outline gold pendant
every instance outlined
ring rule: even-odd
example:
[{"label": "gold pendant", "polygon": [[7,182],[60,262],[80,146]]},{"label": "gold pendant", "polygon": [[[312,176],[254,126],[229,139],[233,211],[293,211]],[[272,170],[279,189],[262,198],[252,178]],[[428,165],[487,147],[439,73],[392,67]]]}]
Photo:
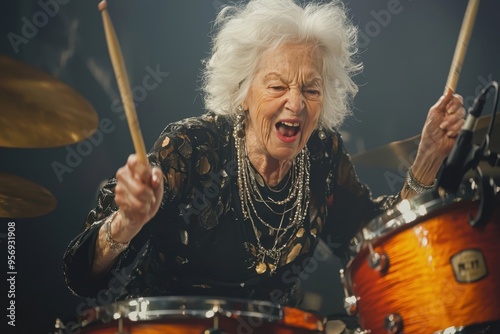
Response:
[{"label": "gold pendant", "polygon": [[273,273],[276,271],[276,265],[269,263],[268,265],[270,269],[270,273],[272,274]]},{"label": "gold pendant", "polygon": [[266,272],[267,268],[266,264],[262,262],[260,262],[256,265],[255,269],[257,273],[258,274],[260,275]]}]

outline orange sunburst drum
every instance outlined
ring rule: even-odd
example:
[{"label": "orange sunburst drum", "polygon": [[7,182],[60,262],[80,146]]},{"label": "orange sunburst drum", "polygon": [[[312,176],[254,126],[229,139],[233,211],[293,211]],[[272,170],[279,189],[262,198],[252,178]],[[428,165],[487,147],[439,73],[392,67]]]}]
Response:
[{"label": "orange sunburst drum", "polygon": [[239,299],[225,299],[189,296],[185,297],[171,296],[173,297],[147,297],[128,300],[87,310],[86,318],[81,325],[81,333],[94,334],[113,334],[117,333],[138,334],[165,334],[240,333],[302,334],[323,333],[323,322],[313,314],[289,307],[283,307],[264,301],[251,301]]},{"label": "orange sunburst drum", "polygon": [[459,192],[455,195],[440,196],[435,193],[425,193],[403,201],[369,223],[352,241],[355,255],[346,268],[345,286],[352,296],[347,299],[357,311],[362,328],[373,334],[398,333],[440,333],[446,329],[500,321],[500,201],[497,195],[493,215],[483,227],[471,227],[468,217],[476,215],[479,205],[478,192],[473,181],[467,181],[462,184]]}]

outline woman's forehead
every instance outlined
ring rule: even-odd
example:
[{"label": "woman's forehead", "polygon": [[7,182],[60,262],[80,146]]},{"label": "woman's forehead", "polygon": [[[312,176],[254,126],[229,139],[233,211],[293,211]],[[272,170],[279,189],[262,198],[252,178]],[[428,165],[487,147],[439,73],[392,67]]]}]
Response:
[{"label": "woman's forehead", "polygon": [[257,73],[264,79],[275,79],[273,78],[285,79],[291,76],[300,76],[308,81],[321,80],[321,75],[322,61],[319,53],[316,48],[311,47],[311,45],[301,44],[285,45],[276,48],[268,50],[263,53],[258,66]]}]

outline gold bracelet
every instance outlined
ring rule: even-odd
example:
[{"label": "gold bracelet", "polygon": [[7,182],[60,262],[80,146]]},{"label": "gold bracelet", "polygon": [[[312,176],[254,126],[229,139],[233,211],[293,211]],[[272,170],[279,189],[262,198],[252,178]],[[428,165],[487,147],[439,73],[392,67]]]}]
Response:
[{"label": "gold bracelet", "polygon": [[416,180],[412,172],[410,167],[408,170],[407,176],[406,178],[407,188],[411,189],[413,191],[418,194],[432,190],[435,186],[436,185],[436,181],[435,179],[431,185],[425,185]]},{"label": "gold bracelet", "polygon": [[118,211],[114,211],[109,217],[105,223],[106,235],[106,240],[109,246],[111,251],[115,254],[118,254],[124,251],[129,246],[130,242],[130,241],[126,243],[122,243],[115,240],[111,235],[111,224],[115,217],[118,213]]}]

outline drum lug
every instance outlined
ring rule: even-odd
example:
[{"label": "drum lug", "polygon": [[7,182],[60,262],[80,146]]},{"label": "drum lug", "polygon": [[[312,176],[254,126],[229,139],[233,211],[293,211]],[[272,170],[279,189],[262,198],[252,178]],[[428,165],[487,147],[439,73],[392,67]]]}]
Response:
[{"label": "drum lug", "polygon": [[357,314],[358,308],[357,301],[357,297],[353,295],[354,296],[348,296],[344,298],[344,308],[346,311],[348,315],[352,316]]},{"label": "drum lug", "polygon": [[389,258],[385,252],[380,253],[378,252],[372,252],[368,257],[368,264],[371,268],[376,270],[377,271],[385,273],[389,268],[390,264],[389,262]]},{"label": "drum lug", "polygon": [[345,298],[344,299],[344,309],[346,310],[347,314],[352,316],[357,314],[357,297],[353,295],[350,294],[347,280],[345,276],[345,272],[344,269],[340,269],[340,275],[342,286],[343,284]]},{"label": "drum lug", "polygon": [[397,334],[402,333],[403,327],[403,320],[401,316],[397,313],[393,313],[395,314],[390,314],[386,316],[384,320],[384,324],[385,328],[389,334]]}]

